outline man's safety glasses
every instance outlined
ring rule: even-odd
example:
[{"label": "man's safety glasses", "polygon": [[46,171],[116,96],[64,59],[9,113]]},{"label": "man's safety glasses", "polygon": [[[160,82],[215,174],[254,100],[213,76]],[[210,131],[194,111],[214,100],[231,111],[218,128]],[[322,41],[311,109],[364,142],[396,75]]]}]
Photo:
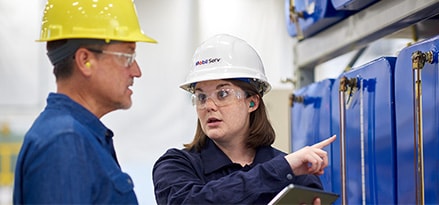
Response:
[{"label": "man's safety glasses", "polygon": [[229,105],[240,99],[242,99],[245,95],[243,91],[235,91],[234,89],[230,88],[224,88],[210,93],[206,93],[197,91],[192,95],[192,102],[194,106],[198,109],[204,109],[206,108],[207,100],[211,99],[217,107],[220,107]]},{"label": "man's safety glasses", "polygon": [[86,49],[88,50],[95,53],[106,54],[117,56],[117,57],[125,59],[125,61],[123,65],[128,68],[134,63],[136,55],[136,53],[131,53],[133,54],[127,53],[118,52],[103,50],[88,48]]}]

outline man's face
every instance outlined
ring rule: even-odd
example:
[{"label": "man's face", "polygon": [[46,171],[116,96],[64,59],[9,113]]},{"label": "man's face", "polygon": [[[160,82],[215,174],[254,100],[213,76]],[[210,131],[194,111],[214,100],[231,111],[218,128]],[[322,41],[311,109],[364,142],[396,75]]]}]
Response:
[{"label": "man's face", "polygon": [[109,45],[102,50],[97,60],[98,64],[94,67],[92,83],[93,87],[92,89],[97,104],[109,111],[120,109],[126,109],[130,108],[132,103],[131,96],[133,92],[129,87],[133,85],[134,79],[141,76],[141,70],[131,54],[135,54],[136,44],[134,43],[115,43]]}]

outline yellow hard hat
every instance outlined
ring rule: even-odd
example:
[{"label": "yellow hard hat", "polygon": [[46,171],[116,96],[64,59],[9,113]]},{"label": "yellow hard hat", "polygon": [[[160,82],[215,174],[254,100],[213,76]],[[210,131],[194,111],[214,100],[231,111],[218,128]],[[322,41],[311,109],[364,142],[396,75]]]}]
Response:
[{"label": "yellow hard hat", "polygon": [[133,0],[48,0],[46,4],[43,16],[40,37],[37,41],[41,42],[65,39],[102,39],[108,42],[112,40],[118,41],[139,42],[144,42],[157,43],[154,39],[145,35],[141,29],[138,20],[136,9]]}]

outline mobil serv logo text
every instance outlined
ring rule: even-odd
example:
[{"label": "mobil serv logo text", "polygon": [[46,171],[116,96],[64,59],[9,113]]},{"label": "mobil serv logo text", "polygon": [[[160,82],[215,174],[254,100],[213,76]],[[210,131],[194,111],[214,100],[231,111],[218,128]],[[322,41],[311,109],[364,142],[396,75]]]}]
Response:
[{"label": "mobil serv logo text", "polygon": [[196,61],[195,66],[208,64],[212,63],[216,63],[220,62],[221,58],[210,58],[208,59]]}]

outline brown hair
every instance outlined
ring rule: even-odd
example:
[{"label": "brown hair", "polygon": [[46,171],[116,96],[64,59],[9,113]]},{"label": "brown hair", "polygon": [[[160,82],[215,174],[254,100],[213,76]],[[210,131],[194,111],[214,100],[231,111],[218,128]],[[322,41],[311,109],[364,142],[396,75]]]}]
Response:
[{"label": "brown hair", "polygon": [[[257,95],[260,99],[259,105],[257,109],[250,114],[250,120],[249,135],[246,143],[247,147],[252,148],[257,148],[261,146],[268,146],[274,143],[275,137],[275,133],[273,128],[268,118],[266,111],[265,105],[261,96],[255,86],[252,84],[242,80],[230,79],[224,79],[239,87],[247,94],[247,97]],[[199,119],[197,121],[197,126],[194,138],[192,142],[188,144],[184,144],[185,149],[190,150],[194,149],[197,151],[199,151],[204,147],[207,136],[203,131]]]},{"label": "brown hair", "polygon": [[[53,72],[57,80],[69,78],[73,73],[75,54],[78,48],[83,47],[87,47],[97,49],[103,49],[107,44],[104,40],[94,39],[60,39],[62,40],[47,41],[46,47],[49,58],[54,64]],[[60,52],[65,54],[60,56],[55,57],[56,59],[51,59],[52,55]],[[112,41],[109,43],[114,43],[119,41]],[[54,62],[51,60],[56,60]]]}]

